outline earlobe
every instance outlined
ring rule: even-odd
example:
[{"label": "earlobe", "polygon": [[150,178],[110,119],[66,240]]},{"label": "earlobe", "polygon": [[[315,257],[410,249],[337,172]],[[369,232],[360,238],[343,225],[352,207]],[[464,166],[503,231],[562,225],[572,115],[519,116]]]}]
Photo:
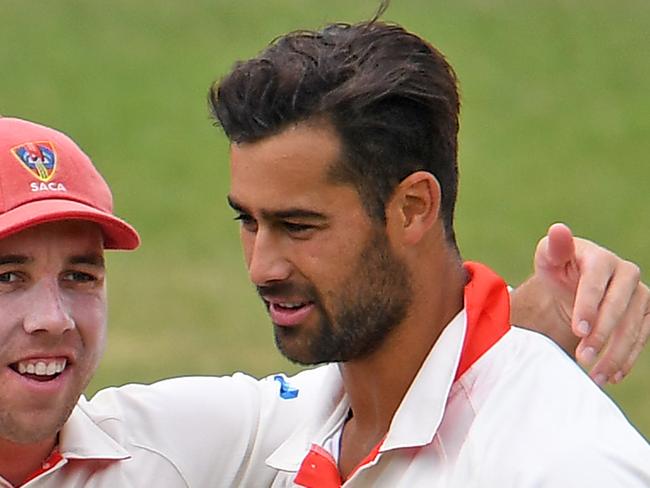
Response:
[{"label": "earlobe", "polygon": [[438,219],[441,199],[441,193],[440,186],[437,180],[430,172],[418,171],[410,175],[401,182],[396,189],[394,196],[394,202],[403,238],[405,244],[413,244],[418,243]]}]

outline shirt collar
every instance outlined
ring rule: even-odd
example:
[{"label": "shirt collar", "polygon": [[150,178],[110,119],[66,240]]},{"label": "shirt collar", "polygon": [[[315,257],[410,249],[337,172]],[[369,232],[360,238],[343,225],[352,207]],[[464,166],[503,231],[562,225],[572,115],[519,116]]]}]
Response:
[{"label": "shirt collar", "polygon": [[122,460],[132,457],[120,444],[103,430],[99,426],[88,414],[84,408],[87,402],[82,396],[60,433],[59,442],[59,451],[65,459],[91,459]]},{"label": "shirt collar", "polygon": [[445,328],[431,350],[397,410],[385,439],[379,451],[383,452],[400,447],[416,447],[429,444],[433,439],[440,426],[453,383],[458,379],[488,350],[509,330],[510,298],[505,282],[490,269],[480,263],[467,262],[464,266],[470,278],[464,289],[464,308]]},{"label": "shirt collar", "polygon": [[408,390],[394,416],[388,432],[379,452],[383,452],[393,449],[404,447],[413,447],[425,445],[431,442],[442,420],[449,394],[460,358],[466,330],[465,321],[466,315],[463,309],[445,328],[426,358],[422,366]]},{"label": "shirt collar", "polygon": [[[112,460],[117,461],[127,459],[131,457],[129,453],[95,423],[82,408],[88,403],[82,395],[59,434],[58,445],[50,456],[43,464],[41,468],[36,471],[24,481],[23,485],[42,476],[46,473],[63,467],[69,459],[88,460]],[[0,486],[12,486],[4,478],[0,477]]]}]

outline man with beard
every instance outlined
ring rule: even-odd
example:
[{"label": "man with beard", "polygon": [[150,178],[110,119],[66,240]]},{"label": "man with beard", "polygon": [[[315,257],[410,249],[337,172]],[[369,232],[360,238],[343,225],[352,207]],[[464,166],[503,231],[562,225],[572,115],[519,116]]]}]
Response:
[{"label": "man with beard", "polygon": [[[354,25],[332,24],[317,32],[301,31],[283,36],[254,58],[240,63],[210,90],[212,111],[231,142],[231,186],[228,200],[241,224],[241,239],[250,278],[268,308],[279,349],[291,360],[304,365],[332,363],[281,382],[288,399],[303,396],[305,419],[278,419],[297,424],[293,433],[266,461],[277,473],[272,486],[338,487],[371,486],[483,487],[650,486],[650,447],[609,398],[561,350],[543,336],[510,325],[510,298],[504,282],[483,264],[462,261],[454,236],[453,218],[457,186],[457,142],[459,103],[455,73],[442,54],[422,39],[398,26],[375,20]],[[573,326],[585,337],[577,353],[593,360],[597,347],[586,322],[578,318]],[[563,241],[567,229],[551,228]],[[570,277],[576,270],[564,268],[560,271]]]}]

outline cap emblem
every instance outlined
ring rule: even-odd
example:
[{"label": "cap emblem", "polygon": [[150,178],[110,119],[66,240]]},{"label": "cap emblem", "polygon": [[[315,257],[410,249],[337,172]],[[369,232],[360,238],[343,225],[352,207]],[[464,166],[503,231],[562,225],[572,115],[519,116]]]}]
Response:
[{"label": "cap emblem", "polygon": [[52,142],[29,142],[12,148],[11,151],[24,167],[34,176],[43,182],[49,181],[54,175],[56,169],[57,157]]}]

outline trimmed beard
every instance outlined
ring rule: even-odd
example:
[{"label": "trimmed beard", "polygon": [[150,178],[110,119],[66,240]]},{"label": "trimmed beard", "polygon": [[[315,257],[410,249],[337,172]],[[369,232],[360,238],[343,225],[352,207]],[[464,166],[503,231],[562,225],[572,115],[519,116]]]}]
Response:
[{"label": "trimmed beard", "polygon": [[[379,348],[390,334],[405,318],[412,301],[412,289],[409,273],[403,262],[392,253],[385,231],[382,227],[373,231],[359,256],[355,267],[344,281],[336,296],[330,299],[330,311],[325,308],[323,299],[311,284],[304,288],[301,294],[311,298],[320,316],[315,332],[308,336],[300,348],[291,348],[288,343],[301,334],[305,334],[305,330],[276,326],[274,328],[276,345],[282,354],[293,362],[303,365],[313,365],[331,362],[344,362],[367,357]],[[283,287],[295,288],[288,284],[278,286]]]}]

